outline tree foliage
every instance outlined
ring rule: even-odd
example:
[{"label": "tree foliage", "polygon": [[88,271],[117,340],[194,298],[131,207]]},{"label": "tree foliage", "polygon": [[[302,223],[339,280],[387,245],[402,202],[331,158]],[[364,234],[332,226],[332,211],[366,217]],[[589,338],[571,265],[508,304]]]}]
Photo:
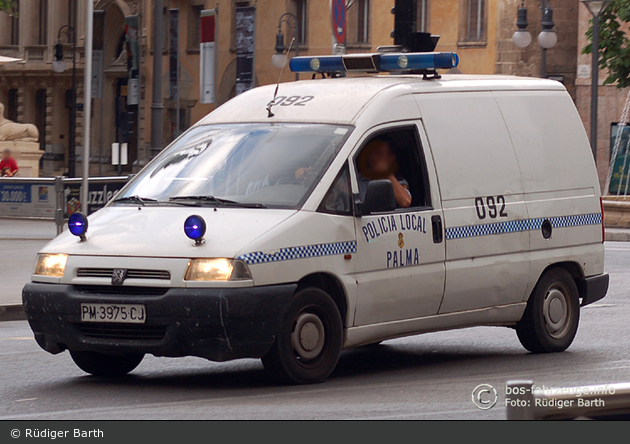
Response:
[{"label": "tree foliage", "polygon": [[[603,11],[600,17],[600,41],[599,68],[608,70],[608,75],[603,84],[615,84],[620,88],[624,88],[630,86],[630,40],[628,37],[628,32],[630,25],[630,0],[613,0],[609,6]],[[589,44],[581,50],[583,54],[591,54],[593,45]],[[588,40],[592,42],[592,25],[586,33]]]},{"label": "tree foliage", "polygon": [[0,11],[3,11],[12,14],[16,12],[15,10],[16,6],[15,1],[13,0],[0,0]]}]

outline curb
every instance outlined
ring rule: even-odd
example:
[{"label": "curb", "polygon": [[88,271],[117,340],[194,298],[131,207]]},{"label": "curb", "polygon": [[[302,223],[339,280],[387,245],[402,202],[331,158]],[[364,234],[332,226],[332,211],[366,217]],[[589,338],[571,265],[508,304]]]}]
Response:
[{"label": "curb", "polygon": [[630,242],[630,230],[624,229],[619,230],[606,230],[605,235],[605,241],[626,242]]},{"label": "curb", "polygon": [[14,304],[12,305],[0,305],[0,322],[5,321],[15,321],[26,320],[27,318],[23,308],[22,304]]}]

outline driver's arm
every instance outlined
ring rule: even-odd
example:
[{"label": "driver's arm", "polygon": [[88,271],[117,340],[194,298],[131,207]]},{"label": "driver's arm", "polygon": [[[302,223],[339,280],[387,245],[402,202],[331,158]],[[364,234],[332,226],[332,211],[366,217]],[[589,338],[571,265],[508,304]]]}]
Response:
[{"label": "driver's arm", "polygon": [[398,179],[394,175],[390,175],[387,179],[390,180],[393,186],[396,201],[400,208],[406,208],[410,207],[412,199],[408,187],[402,185]]}]

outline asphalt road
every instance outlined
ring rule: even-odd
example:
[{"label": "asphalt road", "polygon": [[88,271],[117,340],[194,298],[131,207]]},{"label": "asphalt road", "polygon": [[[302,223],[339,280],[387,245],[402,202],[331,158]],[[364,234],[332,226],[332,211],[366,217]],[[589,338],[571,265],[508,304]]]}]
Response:
[{"label": "asphalt road", "polygon": [[25,283],[29,281],[35,262],[38,251],[56,235],[56,227],[53,222],[42,220],[21,220],[0,218],[0,305],[21,304],[21,291]]},{"label": "asphalt road", "polygon": [[[258,360],[245,360],[219,364],[195,358],[175,359],[148,357],[126,380],[110,381],[87,376],[75,367],[67,353],[54,356],[43,351],[36,345],[26,322],[0,322],[0,419],[354,419],[504,419],[506,415],[504,385],[510,379],[533,379],[538,386],[560,387],[630,381],[630,304],[628,297],[630,286],[630,243],[607,243],[606,269],[611,275],[611,289],[606,299],[583,309],[577,338],[567,352],[550,355],[530,355],[521,347],[513,331],[505,328],[480,328],[428,334],[386,342],[381,345],[349,351],[343,354],[337,369],[329,380],[319,385],[291,387],[277,386],[270,382]],[[499,394],[497,405],[489,410],[478,410],[471,401],[471,391],[481,383],[492,384]]]}]

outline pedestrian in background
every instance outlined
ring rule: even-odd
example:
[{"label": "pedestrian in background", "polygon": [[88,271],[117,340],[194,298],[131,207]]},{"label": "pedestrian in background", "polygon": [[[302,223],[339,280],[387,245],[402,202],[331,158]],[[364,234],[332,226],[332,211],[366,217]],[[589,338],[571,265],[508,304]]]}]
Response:
[{"label": "pedestrian in background", "polygon": [[0,177],[12,177],[16,175],[19,169],[18,165],[14,158],[13,158],[9,149],[5,149],[2,153],[2,158],[0,161]]}]

